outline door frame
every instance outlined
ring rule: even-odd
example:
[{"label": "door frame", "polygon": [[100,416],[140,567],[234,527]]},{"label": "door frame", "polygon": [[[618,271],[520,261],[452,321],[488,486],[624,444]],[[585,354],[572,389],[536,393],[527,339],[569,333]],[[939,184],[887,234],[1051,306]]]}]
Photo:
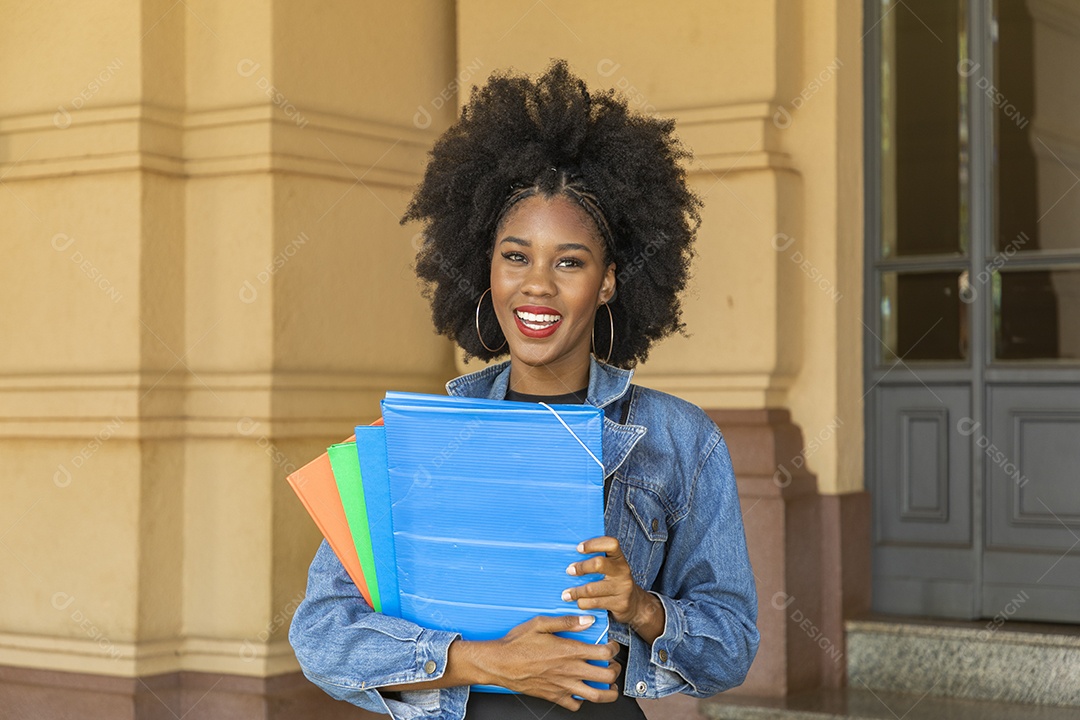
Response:
[{"label": "door frame", "polygon": [[[876,435],[880,406],[875,388],[962,385],[970,388],[969,417],[983,428],[989,428],[989,403],[993,388],[1012,386],[1044,386],[1080,383],[1080,366],[1033,362],[995,362],[991,290],[988,284],[968,306],[969,355],[966,363],[919,361],[914,370],[901,360],[891,365],[882,359],[881,290],[878,273],[884,269],[909,271],[942,270],[942,261],[915,257],[883,258],[881,225],[883,206],[881,175],[882,45],[879,24],[887,12],[905,12],[904,4],[895,2],[883,13],[883,0],[864,0],[864,121],[865,243],[863,310],[864,334],[863,368],[865,449],[864,473],[873,508],[873,556],[876,564],[880,542],[877,499],[882,442]],[[961,202],[968,206],[967,223],[960,228],[967,251],[966,258],[950,261],[953,265],[966,267],[972,280],[998,253],[996,238],[995,106],[978,84],[980,78],[995,78],[996,0],[959,0],[962,53],[966,41],[968,67],[978,69],[965,75],[958,64],[958,83],[962,76],[966,102],[962,101],[960,119],[967,127],[967,144],[961,146],[961,170],[967,165],[967,183],[961,186]],[[987,524],[987,490],[992,468],[985,450],[976,442],[970,442],[970,524],[971,598],[965,614],[970,619],[992,616],[1001,609],[984,599],[984,568],[989,538]],[[1010,268],[1018,269],[1044,261],[1041,257],[1027,260],[1018,254],[1009,259]]]}]

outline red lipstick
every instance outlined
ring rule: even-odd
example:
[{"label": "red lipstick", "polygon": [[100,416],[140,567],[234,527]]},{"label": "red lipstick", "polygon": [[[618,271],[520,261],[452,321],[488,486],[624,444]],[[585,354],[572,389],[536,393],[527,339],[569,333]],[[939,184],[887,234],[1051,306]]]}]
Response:
[{"label": "red lipstick", "polygon": [[[561,313],[549,307],[541,306],[524,305],[516,307],[513,314],[519,331],[524,335],[531,338],[544,338],[553,334],[561,324],[562,318]],[[521,318],[521,313],[527,314],[526,318]],[[551,317],[557,318],[552,322]]]}]

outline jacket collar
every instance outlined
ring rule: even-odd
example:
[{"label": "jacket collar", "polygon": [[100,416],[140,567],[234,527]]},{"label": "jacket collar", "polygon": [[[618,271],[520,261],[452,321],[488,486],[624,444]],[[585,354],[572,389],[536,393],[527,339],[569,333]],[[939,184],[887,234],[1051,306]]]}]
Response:
[{"label": "jacket collar", "polygon": [[[445,384],[448,395],[503,400],[506,395],[510,375],[511,363],[507,361],[459,377]],[[586,402],[598,408],[603,408],[624,395],[629,388],[634,371],[621,369],[598,361],[594,356],[590,354],[590,372]]]},{"label": "jacket collar", "polygon": [[[448,395],[501,400],[505,399],[510,373],[510,360],[456,378],[445,385]],[[629,390],[634,370],[621,369],[598,361],[590,354],[590,374],[586,403],[601,409],[623,396]],[[605,412],[602,451],[605,477],[609,476],[619,468],[636,444],[647,433],[647,428],[641,425],[621,424],[611,419]]]}]

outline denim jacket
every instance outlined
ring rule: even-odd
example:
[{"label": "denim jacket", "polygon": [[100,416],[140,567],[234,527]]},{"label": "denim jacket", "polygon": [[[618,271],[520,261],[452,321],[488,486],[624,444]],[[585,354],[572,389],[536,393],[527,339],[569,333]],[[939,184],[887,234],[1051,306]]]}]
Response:
[{"label": "denim jacket", "polygon": [[[624,624],[611,621],[610,637],[629,649],[623,692],[630,697],[657,698],[679,692],[703,698],[741,684],[758,649],[757,604],[753,573],[749,564],[735,480],[727,448],[719,429],[699,407],[673,396],[631,384],[632,372],[604,364],[590,356],[590,377],[586,402],[605,411],[602,445],[605,477],[613,475],[605,509],[606,534],[617,538],[637,584],[659,598],[666,615],[663,633],[650,645]],[[398,718],[463,718],[470,688],[466,687],[400,692],[400,700],[380,693],[378,687],[436,679],[445,671],[450,643],[460,634],[433,630],[371,610],[324,540],[310,566],[306,596],[293,617],[289,638],[305,675],[334,698]],[[511,368],[508,361],[451,380],[445,387],[450,395],[504,400]]]}]

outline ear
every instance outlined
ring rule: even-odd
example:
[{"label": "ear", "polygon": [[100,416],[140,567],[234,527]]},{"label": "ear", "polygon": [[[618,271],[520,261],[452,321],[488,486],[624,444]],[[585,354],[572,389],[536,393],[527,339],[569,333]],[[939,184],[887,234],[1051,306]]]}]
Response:
[{"label": "ear", "polygon": [[607,266],[600,290],[599,299],[602,303],[607,303],[612,299],[615,293],[616,281],[616,265],[612,262]]}]

